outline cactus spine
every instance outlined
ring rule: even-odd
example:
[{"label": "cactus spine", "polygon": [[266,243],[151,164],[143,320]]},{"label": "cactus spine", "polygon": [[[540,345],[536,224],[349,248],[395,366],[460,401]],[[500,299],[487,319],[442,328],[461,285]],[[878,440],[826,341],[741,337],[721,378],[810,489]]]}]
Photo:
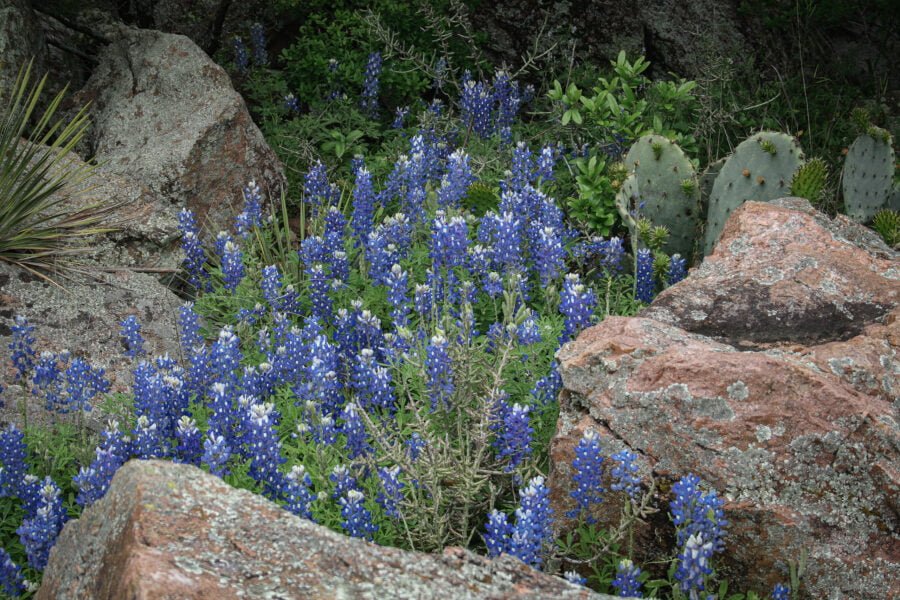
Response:
[{"label": "cactus spine", "polygon": [[803,164],[803,153],[797,141],[789,135],[775,132],[761,132],[749,138],[740,144],[726,161],[714,182],[710,195],[704,245],[704,255],[711,253],[728,217],[747,200],[768,201],[789,195],[791,182],[797,169]]},{"label": "cactus spine", "polygon": [[625,159],[625,163],[634,180],[628,185],[635,187],[627,192],[637,194],[643,204],[639,215],[646,217],[656,226],[664,226],[669,230],[669,236],[663,250],[669,254],[679,253],[683,256],[691,256],[700,221],[700,197],[699,186],[693,165],[678,146],[661,135],[645,135],[638,139],[630,149]]},{"label": "cactus spine", "polygon": [[861,223],[871,220],[879,210],[887,206],[892,190],[895,158],[891,143],[891,137],[887,131],[872,126],[867,133],[859,136],[850,147],[846,157],[842,174],[842,189],[846,214],[852,219]]}]

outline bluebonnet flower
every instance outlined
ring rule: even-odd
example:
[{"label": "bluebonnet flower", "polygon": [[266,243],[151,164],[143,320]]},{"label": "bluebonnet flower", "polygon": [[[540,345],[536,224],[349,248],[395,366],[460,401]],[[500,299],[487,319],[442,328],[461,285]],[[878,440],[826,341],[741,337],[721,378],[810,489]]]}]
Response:
[{"label": "bluebonnet flower", "polygon": [[554,180],[554,170],[556,159],[556,153],[553,147],[549,145],[543,147],[538,158],[534,174],[534,179],[539,179],[544,182],[548,182]]},{"label": "bluebonnet flower", "polygon": [[347,220],[338,207],[334,206],[330,206],[325,214],[324,223],[324,231],[323,236],[325,247],[325,256],[332,254],[337,251],[345,251],[344,238],[347,224]]},{"label": "bluebonnet flower", "polygon": [[638,466],[633,462],[637,459],[637,455],[626,449],[614,454],[611,458],[616,464],[611,470],[611,477],[613,481],[610,488],[614,491],[623,491],[628,495],[632,502],[636,502],[638,493],[640,492],[641,480],[638,474]]},{"label": "bluebonnet flower", "polygon": [[596,305],[596,297],[593,289],[582,284],[577,274],[568,274],[565,279],[562,291],[559,310],[564,315],[564,330],[560,341],[566,341],[572,339],[583,329],[589,325]]},{"label": "bluebonnet flower", "polygon": [[312,315],[325,322],[330,322],[333,318],[333,307],[330,295],[331,286],[330,285],[322,264],[315,264],[308,270],[309,280],[309,295],[311,303]]},{"label": "bluebonnet flower", "polygon": [[81,467],[78,474],[73,478],[73,482],[79,490],[76,501],[79,505],[86,507],[92,504],[104,496],[116,471],[131,457],[132,451],[131,442],[118,429],[118,423],[111,420],[102,434],[100,445],[95,449],[95,458],[88,467]]},{"label": "bluebonnet flower", "polygon": [[697,599],[697,592],[705,590],[705,578],[712,573],[710,561],[713,553],[713,543],[705,540],[702,531],[689,536],[685,541],[678,557],[677,569],[675,573],[675,578],[680,584],[681,592],[689,593],[692,600]]},{"label": "bluebonnet flower", "polygon": [[277,414],[274,410],[274,404],[270,402],[251,404],[249,411],[249,421],[250,430],[246,441],[251,459],[250,475],[257,481],[264,484],[269,492],[273,492],[278,482],[278,467],[287,460],[281,456],[281,447],[276,428]]},{"label": "bluebonnet flower", "polygon": [[4,549],[0,548],[0,592],[10,597],[17,597],[25,591],[25,581],[19,566],[15,564],[9,554]]},{"label": "bluebonnet flower", "polygon": [[34,570],[43,571],[46,567],[50,550],[55,543],[59,533],[68,517],[61,500],[61,491],[48,476],[39,491],[39,508],[34,516],[27,517],[16,531],[25,550],[28,563]]},{"label": "bluebonnet flower", "polygon": [[460,101],[461,116],[466,127],[482,138],[490,137],[493,132],[493,124],[492,119],[494,99],[487,86],[484,82],[475,82],[467,70],[463,77],[463,82],[460,95]]},{"label": "bluebonnet flower", "polygon": [[632,560],[624,559],[618,563],[616,571],[616,576],[611,583],[618,597],[632,597],[639,598],[643,597],[641,589],[642,584],[638,579],[641,574],[641,569],[633,564]]},{"label": "bluebonnet flower", "polygon": [[595,519],[589,512],[592,505],[602,502],[604,490],[603,485],[603,459],[599,436],[595,430],[587,428],[575,449],[575,458],[573,462],[574,475],[573,482],[576,486],[569,494],[576,502],[577,508],[569,512],[567,516],[571,518],[576,518],[587,512],[586,522],[594,523]]},{"label": "bluebonnet flower", "polygon": [[237,289],[244,276],[243,253],[234,241],[228,240],[224,246],[222,257],[222,267],[223,281],[225,289],[232,293]]},{"label": "bluebonnet flower", "polygon": [[519,142],[515,147],[513,151],[511,172],[509,177],[505,184],[505,191],[520,192],[530,183],[536,164],[533,154],[528,146],[525,142]]},{"label": "bluebonnet flower", "polygon": [[509,553],[510,537],[512,530],[507,515],[495,509],[489,513],[486,528],[486,532],[483,537],[486,545],[489,557],[495,558],[504,553]]},{"label": "bluebonnet flower", "polygon": [[60,368],[60,361],[66,355],[58,355],[48,351],[42,351],[34,367],[32,379],[33,388],[32,393],[37,396],[43,396],[47,411],[56,411],[62,414],[68,412],[64,390],[62,374]]},{"label": "bluebonnet flower", "polygon": [[225,438],[221,435],[212,433],[207,435],[204,441],[204,452],[201,459],[202,463],[208,466],[210,473],[219,477],[223,477],[228,474],[227,463],[231,455],[231,449],[227,444]]},{"label": "bluebonnet flower", "polygon": [[771,594],[771,600],[790,600],[790,588],[780,583],[775,585]]},{"label": "bluebonnet flower", "polygon": [[370,172],[363,167],[355,171],[355,186],[352,193],[353,199],[353,209],[351,223],[358,245],[368,238],[368,234],[372,231],[375,208],[375,193]]},{"label": "bluebonnet flower", "polygon": [[194,214],[186,208],[179,211],[179,229],[182,234],[181,244],[185,257],[182,263],[188,276],[188,282],[198,291],[207,291],[210,285],[209,275],[206,269],[206,254],[200,238],[199,230],[196,223]]},{"label": "bluebonnet flower", "polygon": [[497,434],[494,444],[498,459],[507,459],[506,472],[514,471],[532,453],[531,444],[534,431],[530,424],[530,406],[515,403],[511,407],[502,397],[497,402],[500,421],[496,426]]},{"label": "bluebonnet flower", "polygon": [[427,378],[429,395],[431,402],[431,410],[435,411],[438,407],[447,408],[450,399],[455,389],[452,373],[452,362],[448,351],[449,345],[448,340],[441,335],[435,335],[431,339],[426,349],[425,367]]},{"label": "bluebonnet flower", "polygon": [[365,426],[359,413],[359,409],[357,405],[351,402],[346,405],[341,414],[343,424],[340,431],[345,435],[346,441],[346,448],[351,459],[355,459],[358,457],[368,453],[372,450],[367,440],[367,434]]},{"label": "bluebonnet flower", "polygon": [[235,226],[238,234],[244,239],[248,238],[251,232],[252,228],[261,226],[263,222],[261,189],[255,181],[250,181],[243,189],[243,194],[244,204],[243,211],[236,218]]},{"label": "bluebonnet flower", "polygon": [[304,181],[304,195],[306,202],[312,205],[314,216],[318,208],[330,206],[340,197],[340,192],[336,186],[328,182],[327,171],[325,166],[321,161],[317,161],[305,176]]},{"label": "bluebonnet flower", "polygon": [[176,426],[176,436],[178,443],[175,451],[176,461],[177,462],[199,466],[202,454],[201,439],[201,434],[193,418],[183,414],[179,419]]},{"label": "bluebonnet flower", "polygon": [[329,479],[334,485],[334,489],[332,492],[332,498],[338,499],[346,495],[349,491],[353,490],[360,491],[359,484],[346,465],[338,464],[332,469],[332,473],[329,475]]},{"label": "bluebonnet flower", "polygon": [[450,268],[463,265],[467,257],[468,228],[464,219],[458,216],[447,219],[444,211],[437,211],[432,226],[431,244],[430,253],[435,270],[441,267]]},{"label": "bluebonnet flower", "polygon": [[685,278],[687,274],[686,267],[686,260],[682,258],[678,253],[671,256],[669,266],[667,273],[667,284],[670,286],[679,282]]},{"label": "bluebonnet flower", "polygon": [[414,290],[414,307],[416,312],[422,319],[427,321],[431,316],[433,305],[433,292],[430,285],[426,284],[416,284]]},{"label": "bluebonnet flower", "polygon": [[704,495],[700,487],[700,478],[693,474],[688,474],[683,477],[673,486],[672,491],[675,497],[670,503],[670,510],[677,533],[677,545],[683,546],[689,536],[697,533],[702,534],[705,543],[710,543],[714,551],[721,552],[724,548],[724,541],[725,529],[728,523],[724,516],[724,512],[722,508],[724,501],[718,497],[714,490]]},{"label": "bluebonnet flower", "polygon": [[618,272],[621,268],[621,264],[625,254],[624,245],[622,239],[617,237],[610,238],[604,250],[601,266],[610,274]]},{"label": "bluebonnet flower", "polygon": [[525,320],[516,328],[516,337],[519,343],[524,346],[529,346],[540,342],[542,338],[540,333],[540,329],[532,314],[529,313]]},{"label": "bluebonnet flower", "polygon": [[332,253],[329,262],[330,272],[332,279],[332,284],[335,289],[339,289],[348,281],[350,274],[350,266],[348,257],[346,251],[339,250]]},{"label": "bluebonnet flower", "polygon": [[438,206],[442,208],[458,208],[461,201],[465,196],[469,187],[475,179],[469,164],[469,157],[462,149],[453,152],[449,157],[447,163],[447,170],[443,178],[441,186],[437,191]]},{"label": "bluebonnet flower", "polygon": [[254,23],[250,29],[250,35],[253,48],[253,61],[255,66],[264,66],[268,64],[268,55],[266,47],[265,31],[262,23]]},{"label": "bluebonnet flower", "polygon": [[515,512],[516,522],[511,531],[509,553],[535,568],[539,568],[543,563],[543,557],[547,546],[553,539],[552,525],[553,521],[549,500],[549,490],[546,486],[543,477],[538,476],[531,479],[526,488],[520,490],[520,504]]},{"label": "bluebonnet flower", "polygon": [[496,264],[503,266],[506,274],[520,269],[524,261],[522,250],[523,235],[523,220],[511,211],[506,211],[498,216],[494,215],[497,231],[493,246],[494,254],[493,258]]},{"label": "bluebonnet flower", "polygon": [[364,348],[359,353],[354,362],[351,377],[351,385],[356,395],[359,406],[364,409],[369,410],[376,408],[391,409],[395,402],[390,373],[387,369],[376,364],[374,351],[369,348]]},{"label": "bluebonnet flower", "polygon": [[638,250],[637,259],[636,288],[636,298],[640,301],[648,304],[652,302],[655,292],[655,284],[653,274],[653,255],[649,249],[645,248]]},{"label": "bluebonnet flower", "polygon": [[403,107],[397,107],[395,111],[395,115],[394,120],[392,123],[392,127],[395,129],[403,129],[405,122],[405,120],[409,113],[409,106]]},{"label": "bluebonnet flower", "polygon": [[309,236],[301,244],[300,249],[298,253],[304,265],[308,269],[317,263],[325,263],[329,254],[329,250],[323,238],[319,236]]},{"label": "bluebonnet flower", "polygon": [[246,74],[249,69],[249,55],[245,44],[240,37],[234,37],[232,43],[234,54],[234,61],[237,71],[241,74]]},{"label": "bluebonnet flower", "polygon": [[416,462],[422,451],[427,445],[427,441],[421,437],[421,436],[418,432],[414,432],[405,442],[407,448],[407,452],[411,461]]},{"label": "bluebonnet flower", "polygon": [[25,317],[18,315],[15,318],[15,324],[11,327],[12,333],[12,339],[8,347],[12,351],[11,358],[13,364],[17,370],[16,378],[19,379],[25,376],[33,367],[36,354],[32,346],[35,340],[32,334],[34,330],[34,326],[30,325]]},{"label": "bluebonnet flower", "polygon": [[126,355],[132,358],[146,354],[143,348],[144,340],[141,334],[141,327],[136,317],[131,315],[120,321],[120,334],[127,348]]},{"label": "bluebonnet flower", "polygon": [[312,481],[304,466],[300,465],[294,465],[289,473],[284,476],[284,480],[282,484],[282,494],[285,500],[285,508],[291,512],[301,517],[309,520],[313,520],[313,516],[311,510],[311,506],[316,497],[311,491],[312,485]]},{"label": "bluebonnet flower", "polygon": [[492,87],[493,98],[497,105],[496,127],[501,133],[501,139],[506,143],[511,142],[510,128],[521,105],[521,100],[518,91],[518,83],[511,80],[508,72],[504,70],[498,70],[495,75]]},{"label": "bluebonnet flower", "polygon": [[388,292],[387,299],[392,308],[391,316],[396,327],[403,327],[408,324],[409,302],[408,286],[409,276],[408,272],[404,271],[398,263],[391,268],[391,272],[388,278]]},{"label": "bluebonnet flower", "polygon": [[587,579],[575,571],[567,571],[563,573],[563,578],[567,581],[575,585],[583,586],[587,586]]},{"label": "bluebonnet flower", "polygon": [[104,369],[97,367],[92,367],[81,358],[73,358],[65,373],[67,399],[66,397],[67,410],[80,410],[88,412],[92,409],[91,401],[95,396],[108,392],[110,388],[110,382],[104,377],[105,373]]},{"label": "bluebonnet flower", "polygon": [[380,52],[373,52],[369,56],[365,71],[364,78],[363,90],[360,104],[363,112],[371,118],[377,117],[378,109],[379,78],[381,74],[382,66],[382,58]]},{"label": "bluebonnet flower", "polygon": [[10,423],[0,434],[0,498],[21,496],[20,490],[22,481],[28,471],[26,462],[27,448],[24,439],[24,434]]},{"label": "bluebonnet flower", "polygon": [[137,418],[133,432],[134,442],[134,452],[137,458],[143,459],[160,458],[166,456],[166,450],[164,445],[166,442],[161,435],[156,423],[151,422],[146,415],[142,415]]},{"label": "bluebonnet flower", "polygon": [[565,252],[563,248],[560,232],[554,227],[543,227],[540,231],[538,244],[534,253],[535,269],[541,281],[542,286],[546,287],[558,278],[564,266]]},{"label": "bluebonnet flower", "polygon": [[362,492],[357,490],[349,490],[346,495],[339,500],[341,507],[341,515],[343,519],[341,526],[351,537],[356,537],[371,540],[373,535],[378,529],[377,525],[372,523],[372,516],[369,510],[365,508],[364,504],[365,498]]},{"label": "bluebonnet flower", "polygon": [[550,365],[550,372],[538,379],[531,391],[531,397],[534,398],[538,405],[544,405],[555,400],[562,386],[562,379],[559,374],[559,364],[554,360]]},{"label": "bluebonnet flower", "polygon": [[400,470],[400,466],[396,465],[392,467],[379,467],[378,474],[381,484],[381,490],[377,496],[376,501],[383,509],[387,516],[395,519],[400,518],[400,510],[398,505],[403,499],[403,489],[405,485],[399,478]]},{"label": "bluebonnet flower", "polygon": [[299,113],[301,109],[299,101],[293,93],[289,93],[284,96],[283,101],[284,108],[290,113]]}]

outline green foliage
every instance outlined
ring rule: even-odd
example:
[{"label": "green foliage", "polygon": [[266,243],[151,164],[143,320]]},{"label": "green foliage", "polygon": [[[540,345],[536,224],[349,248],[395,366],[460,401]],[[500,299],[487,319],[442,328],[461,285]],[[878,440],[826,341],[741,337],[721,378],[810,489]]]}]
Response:
[{"label": "green foliage", "polygon": [[828,180],[828,172],[827,163],[818,156],[809,160],[798,169],[791,183],[791,195],[799,197],[806,198],[814,205],[819,205],[823,200]]},{"label": "green foliage", "polygon": [[607,168],[607,160],[597,155],[593,155],[589,159],[579,158],[574,162],[577,172],[575,179],[577,187],[577,196],[568,198],[566,202],[568,216],[587,232],[602,236],[610,236],[616,223],[615,198],[615,181],[613,173],[619,169],[615,167]]},{"label": "green foliage", "polygon": [[67,161],[69,154],[82,138],[89,124],[86,106],[69,120],[53,119],[65,95],[64,89],[52,99],[39,117],[36,112],[47,77],[31,85],[31,63],[21,69],[15,84],[0,113],[0,261],[11,263],[37,273],[67,268],[59,260],[85,249],[71,244],[71,240],[109,230],[97,226],[109,208],[97,203],[78,209],[67,208],[62,204],[67,198],[61,193],[84,181],[94,168],[89,164],[72,167]]},{"label": "green foliage", "polygon": [[884,240],[886,244],[892,247],[897,247],[900,242],[900,213],[893,210],[885,209],[878,212],[875,216],[872,223],[872,227]]}]

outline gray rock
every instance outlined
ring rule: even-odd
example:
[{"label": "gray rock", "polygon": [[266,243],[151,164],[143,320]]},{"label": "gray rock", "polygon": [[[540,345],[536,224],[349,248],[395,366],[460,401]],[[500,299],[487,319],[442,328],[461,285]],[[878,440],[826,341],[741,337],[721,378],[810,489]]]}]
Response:
[{"label": "gray rock", "polygon": [[33,58],[32,79],[34,82],[41,77],[46,70],[47,49],[43,35],[34,14],[26,0],[0,0],[0,102],[5,103],[16,80],[20,68]]},{"label": "gray rock", "polygon": [[186,206],[195,211],[200,223],[207,221],[212,232],[232,228],[234,216],[242,206],[241,188],[250,180],[256,180],[269,195],[278,194],[284,181],[282,166],[251,119],[242,98],[233,88],[227,74],[186,37],[122,27],[117,39],[105,49],[89,82],[76,98],[80,102],[91,100],[94,125],[89,133],[91,151],[109,172],[142,182],[155,194],[179,208]]},{"label": "gray rock", "polygon": [[158,461],[131,461],[117,472],[105,497],[87,510],[80,519],[67,524],[51,554],[37,598],[45,600],[144,598],[157,600],[190,598],[375,599],[584,598],[613,599],[534,570],[509,556],[493,561],[459,548],[449,548],[441,555],[429,555],[380,546],[342,535],[295,516],[258,495],[234,488],[195,467]]},{"label": "gray rock", "polygon": [[[106,370],[114,391],[127,391],[130,387],[132,362],[122,354],[124,348],[119,337],[119,322],[126,316],[135,315],[141,323],[148,351],[178,355],[176,324],[178,308],[183,302],[151,275],[124,270],[92,273],[61,280],[62,288],[20,268],[0,262],[0,381],[6,387],[15,387],[14,372],[9,360],[7,347],[11,339],[11,326],[16,315],[24,315],[35,328],[35,351],[58,351],[67,350]],[[19,422],[18,403],[10,402],[0,413],[0,421]],[[41,421],[42,404],[34,399],[28,411]],[[14,390],[7,393],[7,399],[20,396]]]}]

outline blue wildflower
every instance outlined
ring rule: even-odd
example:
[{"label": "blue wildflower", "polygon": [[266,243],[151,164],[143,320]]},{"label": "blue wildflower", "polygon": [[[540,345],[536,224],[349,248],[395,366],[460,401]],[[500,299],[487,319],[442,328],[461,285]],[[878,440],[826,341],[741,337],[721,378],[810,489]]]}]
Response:
[{"label": "blue wildflower", "polygon": [[564,330],[560,341],[566,341],[574,338],[581,330],[590,325],[591,320],[596,304],[596,297],[594,291],[580,282],[578,274],[568,274],[565,279],[559,309],[564,317]]},{"label": "blue wildflower", "polygon": [[243,211],[236,218],[235,226],[238,234],[244,239],[248,238],[253,228],[261,226],[263,222],[261,189],[255,181],[250,181],[243,189],[243,194],[244,204]]},{"label": "blue wildflower", "polygon": [[775,585],[771,594],[771,600],[790,600],[790,587],[784,585],[780,583]]},{"label": "blue wildflower", "polygon": [[237,70],[242,75],[247,73],[249,69],[249,56],[246,45],[240,37],[234,37],[232,43],[234,54],[234,63]]},{"label": "blue wildflower", "polygon": [[120,321],[120,336],[122,337],[127,349],[125,354],[132,358],[146,354],[143,348],[144,340],[141,334],[141,327],[136,317],[131,315]]},{"label": "blue wildflower", "polygon": [[563,573],[563,578],[570,583],[580,586],[587,586],[587,579],[575,571],[567,571]]},{"label": "blue wildflower", "polygon": [[10,597],[17,597],[25,591],[25,581],[19,566],[15,564],[9,554],[4,549],[0,548],[0,592]]},{"label": "blue wildflower", "polygon": [[399,478],[400,470],[400,466],[396,465],[392,467],[379,467],[378,474],[381,485],[381,489],[376,499],[376,501],[383,509],[387,516],[395,519],[400,518],[400,512],[399,505],[403,499],[403,489],[405,485]]},{"label": "blue wildflower", "polygon": [[312,485],[312,480],[305,468],[301,465],[294,465],[289,473],[284,476],[284,480],[282,486],[282,494],[285,500],[285,508],[291,512],[301,517],[309,520],[313,520],[311,506],[316,497],[311,491]]},{"label": "blue wildflower", "polygon": [[371,540],[373,535],[378,529],[377,525],[373,524],[371,512],[364,505],[365,498],[362,492],[357,490],[351,490],[339,500],[341,508],[341,515],[343,519],[341,526],[351,537],[356,537]]},{"label": "blue wildflower", "polygon": [[182,264],[188,276],[188,282],[198,291],[207,291],[210,286],[209,274],[206,269],[206,252],[200,239],[200,235],[194,215],[191,211],[185,208],[179,212],[179,229],[182,235],[181,242],[182,250],[185,256]]},{"label": "blue wildflower", "polygon": [[497,510],[493,510],[489,513],[486,528],[486,532],[483,537],[486,545],[489,557],[494,558],[509,552],[510,540],[512,529],[508,519],[507,515]]},{"label": "blue wildflower", "polygon": [[637,261],[636,286],[636,296],[637,300],[648,304],[652,302],[655,292],[655,284],[653,274],[653,255],[649,249],[645,248],[638,250]]},{"label": "blue wildflower", "polygon": [[449,408],[449,401],[455,389],[452,372],[452,362],[448,351],[449,343],[447,339],[441,335],[435,335],[431,339],[426,349],[426,355],[425,366],[429,395],[431,402],[431,410],[435,411],[438,407]]},{"label": "blue wildflower", "polygon": [[530,424],[530,415],[531,407],[516,403],[511,406],[502,398],[498,401],[500,417],[500,422],[497,427],[498,432],[494,444],[498,459],[508,461],[505,469],[508,473],[514,470],[532,454],[531,444],[534,431]]},{"label": "blue wildflower", "polygon": [[614,454],[611,458],[616,464],[611,470],[611,477],[613,481],[610,488],[614,491],[623,491],[628,495],[632,502],[636,502],[638,493],[640,492],[641,480],[638,474],[638,466],[633,462],[637,459],[637,455],[626,449]]},{"label": "blue wildflower", "polygon": [[204,452],[201,458],[202,464],[207,465],[211,474],[219,477],[223,477],[228,474],[227,463],[231,455],[231,449],[227,444],[223,436],[212,433],[207,435],[204,441]]},{"label": "blue wildflower", "polygon": [[546,486],[543,477],[538,476],[531,479],[526,487],[520,491],[520,504],[515,512],[516,522],[511,531],[509,553],[535,568],[539,568],[543,563],[544,555],[547,547],[553,540],[552,525],[553,521],[549,498],[549,490]]},{"label": "blue wildflower", "polygon": [[32,334],[34,330],[34,326],[30,325],[25,317],[18,315],[15,318],[15,324],[11,327],[12,333],[12,339],[8,346],[12,352],[11,359],[17,371],[16,380],[24,377],[33,367],[36,354],[32,346],[35,340]]},{"label": "blue wildflower", "polygon": [[233,241],[229,240],[224,245],[221,259],[222,261],[222,270],[224,287],[229,292],[234,293],[244,276],[243,254],[238,245]]},{"label": "blue wildflower", "polygon": [[364,113],[373,119],[377,117],[378,111],[379,80],[382,69],[382,58],[380,52],[374,52],[369,55],[365,71],[363,89],[360,104]]},{"label": "blue wildflower", "polygon": [[667,273],[667,284],[670,286],[679,282],[685,278],[687,274],[686,267],[686,260],[678,254],[671,255],[669,266]]},{"label": "blue wildflower", "polygon": [[599,436],[595,430],[587,428],[575,449],[575,458],[573,462],[574,475],[573,482],[576,487],[570,492],[570,496],[576,501],[577,508],[569,512],[567,516],[574,519],[588,511],[586,522],[595,523],[594,517],[588,512],[593,505],[602,502],[604,490],[603,485],[603,459]]},{"label": "blue wildflower", "polygon": [[639,580],[641,573],[641,569],[633,564],[632,560],[624,559],[618,563],[616,571],[616,576],[611,584],[619,597],[639,598],[643,597],[641,589],[642,584]]}]

